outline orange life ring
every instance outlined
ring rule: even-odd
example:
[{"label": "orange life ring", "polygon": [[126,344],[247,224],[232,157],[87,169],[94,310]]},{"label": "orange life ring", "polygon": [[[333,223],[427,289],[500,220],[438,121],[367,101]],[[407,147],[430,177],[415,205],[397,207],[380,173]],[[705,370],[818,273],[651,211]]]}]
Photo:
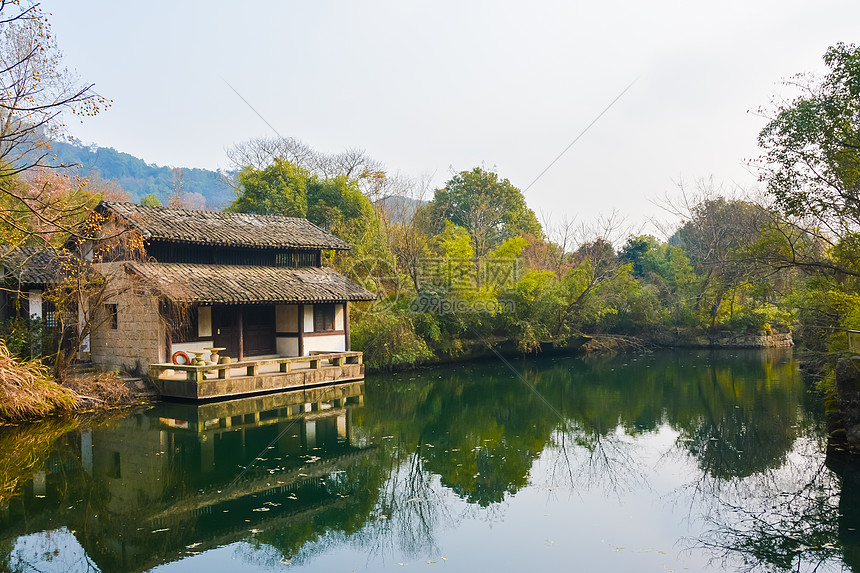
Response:
[{"label": "orange life ring", "polygon": [[[187,365],[190,364],[190,359],[187,353],[180,350],[173,353],[172,358],[172,363],[176,365]],[[181,364],[177,361],[178,356],[184,358],[184,362]]]}]

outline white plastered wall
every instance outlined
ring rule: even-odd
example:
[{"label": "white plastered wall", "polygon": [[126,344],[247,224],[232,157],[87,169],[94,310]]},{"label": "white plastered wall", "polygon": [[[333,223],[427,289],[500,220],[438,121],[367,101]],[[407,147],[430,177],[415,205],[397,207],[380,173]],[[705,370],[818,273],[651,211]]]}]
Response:
[{"label": "white plastered wall", "polygon": [[313,304],[305,304],[304,307],[304,324],[303,332],[307,333],[314,331],[313,308]]},{"label": "white plastered wall", "polygon": [[34,289],[28,292],[28,314],[30,318],[39,319],[43,319],[42,303],[43,305],[42,291]]},{"label": "white plastered wall", "polygon": [[345,351],[345,338],[343,333],[338,334],[326,335],[320,335],[304,338],[304,344],[305,356],[312,351]]}]

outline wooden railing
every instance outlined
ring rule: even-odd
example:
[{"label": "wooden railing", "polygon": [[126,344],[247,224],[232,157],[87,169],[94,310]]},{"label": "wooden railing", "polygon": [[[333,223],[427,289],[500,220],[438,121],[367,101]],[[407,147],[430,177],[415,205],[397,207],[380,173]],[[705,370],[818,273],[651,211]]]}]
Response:
[{"label": "wooden railing", "polygon": [[860,354],[860,330],[847,330],[848,339],[848,343],[849,351],[854,354]]},{"label": "wooden railing", "polygon": [[362,352],[354,351],[347,352],[314,352],[308,356],[275,358],[245,361],[230,363],[217,363],[201,365],[178,365],[170,363],[154,364],[149,365],[148,372],[150,379],[158,379],[168,370],[186,372],[186,380],[197,382],[204,380],[207,372],[217,372],[217,378],[222,379],[231,378],[231,369],[245,369],[247,376],[256,376],[260,374],[260,366],[279,365],[278,371],[273,373],[288,373],[294,370],[294,364],[310,364],[306,369],[320,369],[322,361],[328,362],[329,366],[340,366],[344,364],[362,364]]}]

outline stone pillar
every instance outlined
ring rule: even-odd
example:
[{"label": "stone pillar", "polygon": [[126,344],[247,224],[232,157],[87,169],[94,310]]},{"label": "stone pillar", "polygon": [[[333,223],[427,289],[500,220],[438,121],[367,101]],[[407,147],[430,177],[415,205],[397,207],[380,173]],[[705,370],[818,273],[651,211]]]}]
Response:
[{"label": "stone pillar", "polygon": [[350,332],[349,307],[349,302],[344,302],[344,332],[345,342],[344,351],[351,351]]},{"label": "stone pillar", "polygon": [[88,429],[81,432],[81,455],[82,467],[87,474],[92,475],[93,469],[93,434],[91,429]]},{"label": "stone pillar", "polygon": [[214,435],[201,434],[200,438],[201,458],[201,471],[204,473],[208,473],[213,471],[215,467],[215,455],[214,448],[215,444]]},{"label": "stone pillar", "polygon": [[306,442],[305,447],[309,450],[317,446],[316,439],[316,420],[305,420],[305,434]]}]

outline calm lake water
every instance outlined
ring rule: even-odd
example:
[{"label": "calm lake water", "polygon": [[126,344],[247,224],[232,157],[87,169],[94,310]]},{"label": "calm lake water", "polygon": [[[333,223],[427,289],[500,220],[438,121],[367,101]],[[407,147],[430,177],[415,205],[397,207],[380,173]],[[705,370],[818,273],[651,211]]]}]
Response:
[{"label": "calm lake water", "polygon": [[368,377],[364,383],[206,405],[164,403],[123,417],[78,423],[51,421],[32,427],[0,427],[0,571],[84,572],[459,571],[555,571],[860,570],[860,479],[853,464],[825,456],[822,404],[805,386],[790,353],[678,351],[641,355],[512,361],[516,374],[498,361]]}]

